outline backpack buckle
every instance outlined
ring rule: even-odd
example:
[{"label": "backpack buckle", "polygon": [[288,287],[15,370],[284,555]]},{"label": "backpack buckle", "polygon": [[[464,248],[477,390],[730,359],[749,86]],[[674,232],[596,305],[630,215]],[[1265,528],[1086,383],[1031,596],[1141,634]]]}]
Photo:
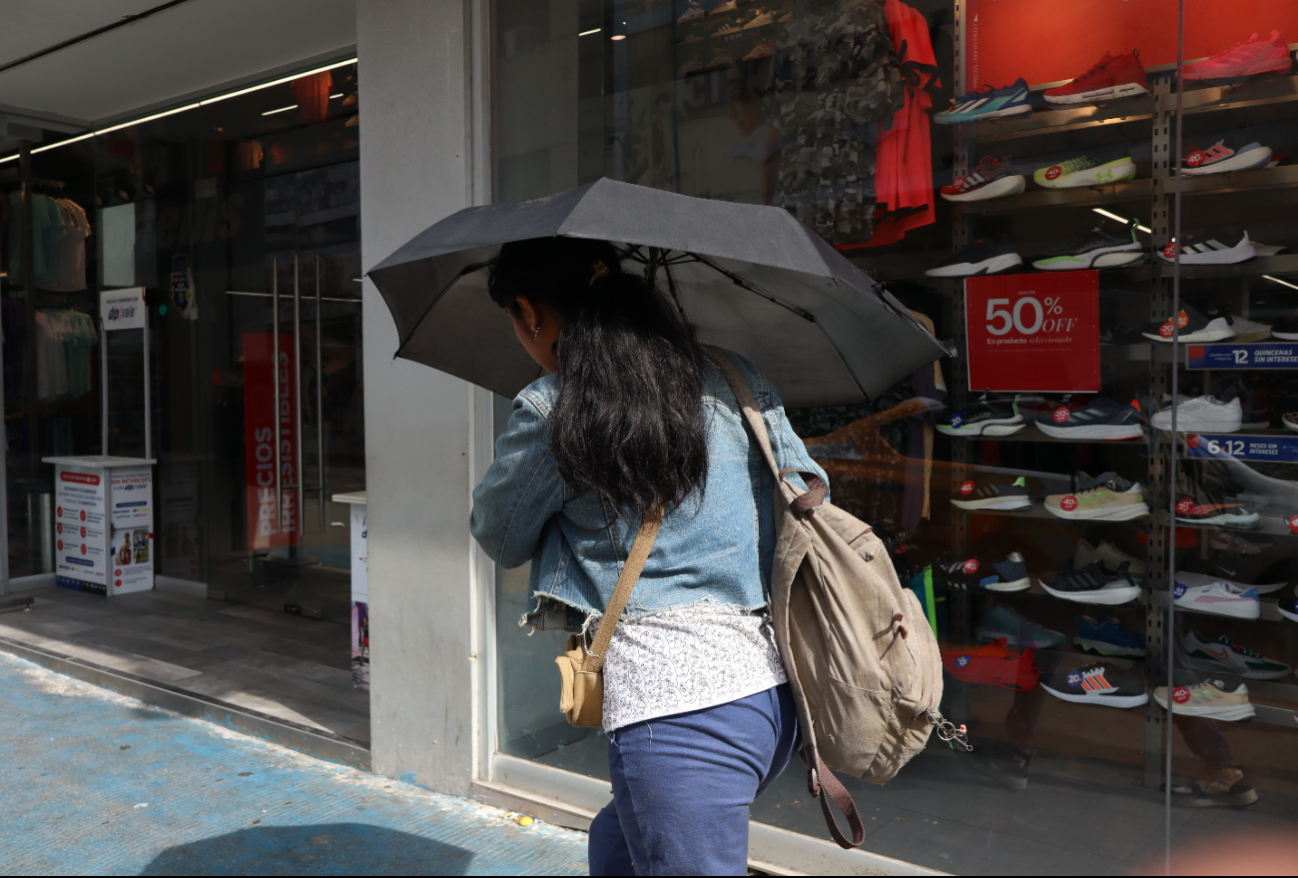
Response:
[{"label": "backpack buckle", "polygon": [[820,793],[820,786],[817,769],[811,766],[808,771],[808,778],[807,785],[809,793],[813,798],[818,797]]}]

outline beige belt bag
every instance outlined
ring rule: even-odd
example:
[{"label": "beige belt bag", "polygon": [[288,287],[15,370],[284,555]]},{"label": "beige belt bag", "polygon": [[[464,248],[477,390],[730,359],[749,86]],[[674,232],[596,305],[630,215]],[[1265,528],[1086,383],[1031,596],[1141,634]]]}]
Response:
[{"label": "beige belt bag", "polygon": [[588,648],[583,633],[569,638],[567,652],[555,659],[561,675],[560,709],[572,725],[579,727],[601,727],[604,691],[602,669],[605,655],[619,619],[647,560],[661,524],[661,511],[645,516],[593,640]]}]

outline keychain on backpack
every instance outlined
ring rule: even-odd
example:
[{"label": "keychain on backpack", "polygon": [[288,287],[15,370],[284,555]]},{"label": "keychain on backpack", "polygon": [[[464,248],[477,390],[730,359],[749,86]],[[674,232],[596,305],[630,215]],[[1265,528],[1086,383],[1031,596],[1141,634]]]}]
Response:
[{"label": "keychain on backpack", "polygon": [[966,752],[971,752],[975,749],[968,741],[968,734],[966,725],[962,724],[957,727],[938,713],[930,709],[928,715],[935,725],[935,731],[940,740],[945,741],[952,750],[960,749]]}]

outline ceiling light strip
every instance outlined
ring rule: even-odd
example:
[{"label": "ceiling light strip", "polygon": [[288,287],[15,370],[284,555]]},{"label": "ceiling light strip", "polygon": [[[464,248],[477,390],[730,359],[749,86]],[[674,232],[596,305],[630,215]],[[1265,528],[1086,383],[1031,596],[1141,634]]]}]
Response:
[{"label": "ceiling light strip", "polygon": [[1264,273],[1263,278],[1273,282],[1293,289],[1298,290],[1298,285]]},{"label": "ceiling light strip", "polygon": [[[1093,208],[1093,211],[1105,217],[1119,222],[1125,225],[1131,222],[1131,220],[1101,208]],[[1139,231],[1149,234],[1152,230],[1148,227],[1137,223],[1136,227]]]},{"label": "ceiling light strip", "polygon": [[[157,113],[82,134],[76,137],[35,148],[31,152],[35,154],[59,147],[187,111],[290,82],[303,77],[313,75],[357,63],[357,58],[353,58],[256,85]],[[18,159],[20,154],[14,154],[0,158],[0,164]]]}]

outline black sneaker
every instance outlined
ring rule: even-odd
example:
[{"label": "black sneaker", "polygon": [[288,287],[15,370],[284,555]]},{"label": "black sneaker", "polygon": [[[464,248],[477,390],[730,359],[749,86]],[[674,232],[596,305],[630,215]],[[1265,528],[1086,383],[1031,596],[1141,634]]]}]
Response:
[{"label": "black sneaker", "polygon": [[1288,340],[1293,341],[1298,340],[1298,316],[1292,316],[1280,319],[1272,325],[1271,332],[1272,336],[1278,339]]},{"label": "black sneaker", "polygon": [[1062,700],[1077,703],[1094,704],[1117,708],[1130,708],[1144,705],[1149,701],[1144,676],[1137,672],[1123,670],[1106,662],[1098,662],[1080,668],[1058,669],[1041,677],[1041,686],[1050,694]]},{"label": "black sneaker", "polygon": [[931,277],[965,277],[1013,271],[1023,266],[1023,258],[1013,250],[1013,244],[1000,244],[993,242],[979,241],[938,262],[924,273]]},{"label": "black sneaker", "polygon": [[[1180,243],[1180,262],[1184,265],[1216,265],[1235,264],[1254,258],[1256,253],[1246,231],[1226,231],[1215,229],[1197,234],[1183,234]],[[1170,242],[1159,251],[1160,258],[1169,263],[1174,262],[1177,251],[1177,242]]]},{"label": "black sneaker", "polygon": [[972,589],[982,588],[993,592],[1020,592],[1030,588],[1031,582],[1023,556],[1017,552],[1011,552],[1003,561],[989,563],[986,559],[972,558],[947,565],[938,565],[937,569],[940,577],[951,584]]},{"label": "black sneaker", "polygon": [[1243,770],[1232,766],[1213,771],[1209,776],[1188,781],[1184,780],[1174,781],[1171,790],[1174,795],[1173,803],[1185,807],[1240,807],[1256,803],[1259,797],[1255,789],[1245,782]]},{"label": "black sneaker", "polygon": [[1143,248],[1137,237],[1137,221],[1133,220],[1124,231],[1116,234],[1099,227],[1047,253],[1032,263],[1036,269],[1056,271],[1061,270],[1097,269],[1128,266],[1144,258]]},{"label": "black sneaker", "polygon": [[1143,435],[1141,412],[1135,404],[1127,405],[1102,397],[1096,397],[1080,408],[1062,403],[1049,412],[1038,416],[1037,428],[1050,437],[1074,440],[1096,439],[1101,440],[1119,440],[1139,438]]},{"label": "black sneaker", "polygon": [[1133,583],[1128,572],[1128,564],[1124,562],[1116,572],[1109,570],[1100,560],[1079,568],[1061,571],[1048,583],[1042,578],[1042,586],[1049,594],[1062,599],[1089,604],[1108,605],[1125,604],[1140,597],[1141,588]]},{"label": "black sneaker", "polygon": [[974,436],[985,435],[999,437],[1013,435],[1026,427],[1025,420],[1018,410],[1017,400],[990,400],[985,398],[964,407],[950,417],[949,423],[936,425],[939,432],[952,436]]},{"label": "black sneaker", "polygon": [[958,508],[969,511],[982,511],[986,510],[1005,511],[1028,509],[1032,505],[1028,486],[1024,477],[1011,480],[1004,477],[981,477],[966,480],[958,486],[951,500],[952,504]]},{"label": "black sneaker", "polygon": [[[1227,340],[1234,337],[1234,333],[1225,317],[1216,317],[1210,321],[1192,306],[1183,303],[1178,318],[1180,343],[1203,343]],[[1164,321],[1151,323],[1142,332],[1142,336],[1155,341],[1169,343],[1173,342],[1173,328],[1172,317]]]}]

